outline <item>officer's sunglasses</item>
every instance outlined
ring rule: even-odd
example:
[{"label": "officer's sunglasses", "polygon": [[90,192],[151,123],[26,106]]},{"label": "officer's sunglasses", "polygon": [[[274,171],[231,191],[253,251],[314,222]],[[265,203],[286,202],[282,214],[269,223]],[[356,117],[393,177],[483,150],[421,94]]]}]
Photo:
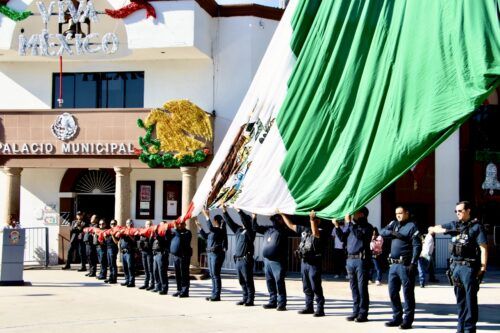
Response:
[{"label": "officer's sunglasses", "polygon": [[458,213],[462,213],[466,210],[462,209],[460,210],[456,210],[453,212]]}]

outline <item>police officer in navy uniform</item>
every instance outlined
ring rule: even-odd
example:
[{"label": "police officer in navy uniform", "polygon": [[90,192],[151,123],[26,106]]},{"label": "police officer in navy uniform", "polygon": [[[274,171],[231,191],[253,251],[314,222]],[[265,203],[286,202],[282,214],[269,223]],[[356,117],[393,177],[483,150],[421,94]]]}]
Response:
[{"label": "police officer in navy uniform", "polygon": [[115,232],[114,228],[118,227],[117,226],[117,221],[113,219],[110,223],[111,230],[105,232],[105,240],[107,260],[109,271],[109,278],[103,281],[110,284],[117,284],[117,265],[118,245],[118,240],[114,236],[113,232]]},{"label": "police officer in navy uniform", "polygon": [[252,220],[256,218],[255,213],[251,217],[242,211],[237,209],[239,215],[243,226],[236,224],[227,211],[226,207],[222,205],[223,215],[227,225],[232,231],[234,233],[236,242],[234,256],[239,282],[243,293],[242,300],[236,303],[237,305],[254,306],[255,292],[254,278],[253,274],[254,264],[254,247],[255,233]]},{"label": "police officer in navy uniform", "polygon": [[[418,260],[420,256],[422,245],[416,223],[410,221],[410,214],[407,208],[402,206],[398,206],[395,211],[396,219],[380,231],[380,235],[385,238],[392,239],[391,248],[391,253],[389,259],[390,267],[388,277],[388,283],[389,291],[393,313],[393,319],[384,325],[391,327],[399,326],[402,329],[410,329],[414,320],[415,310],[415,296],[414,291]],[[405,300],[404,313],[404,318],[399,292],[402,286]]]},{"label": "police officer in navy uniform", "polygon": [[203,211],[209,230],[208,234],[202,227],[198,220],[196,221],[201,237],[207,240],[206,253],[207,251],[209,273],[212,281],[212,292],[210,297],[206,297],[206,301],[220,301],[221,289],[221,270],[225,257],[225,253],[227,249],[227,232],[224,221],[221,215],[216,215],[212,221],[210,218],[209,211],[205,208]]},{"label": "police officer in navy uniform", "polygon": [[120,241],[119,243],[122,254],[123,264],[123,268],[125,280],[121,285],[128,287],[135,287],[135,261],[134,257],[135,245],[135,236],[130,234],[130,230],[134,225],[132,219],[126,219],[126,230],[121,232],[120,233]]},{"label": "police officer in navy uniform", "polygon": [[[147,289],[152,291],[157,292],[161,295],[166,295],[168,292],[168,273],[167,275],[171,235],[171,233],[167,230],[160,231],[159,229],[163,227],[167,223],[163,220],[160,224],[159,228],[156,228],[153,234],[153,238],[152,251],[154,257],[153,260],[153,271],[154,283]],[[150,288],[154,285],[153,289]]]},{"label": "police officer in navy uniform", "polygon": [[451,235],[451,255],[450,272],[458,307],[458,318],[457,333],[471,333],[476,332],[476,324],[478,320],[478,304],[477,295],[480,284],[486,271],[488,253],[487,248],[487,238],[483,226],[476,220],[471,220],[471,204],[467,201],[462,201],[456,204],[455,212],[459,220],[429,228],[429,232],[442,233],[447,233]]},{"label": "police officer in navy uniform", "polygon": [[[96,277],[97,267],[97,260],[98,262],[96,245],[94,241],[94,234],[87,229],[84,229],[83,241],[85,245],[85,249],[86,257],[88,261],[89,268],[89,272],[84,276]],[[90,228],[98,228],[98,220],[97,215],[92,215],[90,221]]]},{"label": "police officer in navy uniform", "polygon": [[85,226],[85,222],[83,220],[83,213],[79,211],[76,214],[76,218],[72,221],[70,231],[70,244],[67,253],[67,260],[65,266],[62,267],[63,270],[70,269],[71,267],[71,263],[76,252],[78,252],[80,256],[81,260],[81,268],[77,271],[86,271],[86,258],[84,249],[84,245],[82,250],[82,246],[83,242],[82,237],[82,233]]},{"label": "police officer in navy uniform", "polygon": [[170,246],[170,252],[173,256],[177,288],[177,292],[171,296],[183,298],[189,296],[190,279],[189,272],[189,267],[192,254],[191,242],[192,234],[190,230],[186,229],[186,225],[183,221],[177,224],[173,230],[173,235]]},{"label": "police officer in navy uniform", "polygon": [[100,271],[97,277],[98,280],[106,280],[108,267],[107,258],[106,247],[106,243],[102,234],[107,228],[106,220],[102,219],[99,222],[99,232],[94,232],[94,243],[96,247],[97,254],[97,258],[100,265]]},{"label": "police officer in navy uniform", "polygon": [[266,279],[267,288],[269,293],[269,302],[262,307],[266,309],[276,309],[279,311],[285,311],[287,302],[285,279],[287,271],[288,247],[288,243],[289,231],[280,214],[276,214],[270,217],[272,225],[258,225],[255,219],[253,227],[256,233],[263,234],[263,238],[264,242],[263,246],[264,268]]},{"label": "police officer in navy uniform", "polygon": [[[149,290],[154,289],[155,280],[153,274],[153,256],[152,247],[154,240],[146,235],[140,235],[137,245],[141,253],[142,262],[145,276],[144,283],[139,289],[145,289]],[[145,223],[145,228],[150,228],[153,224],[151,220],[147,220]]]},{"label": "police officer in navy uniform", "polygon": [[348,224],[346,231],[342,231],[338,222],[334,219],[332,221],[335,227],[336,236],[344,243],[346,243],[347,256],[346,267],[350,280],[350,284],[353,300],[353,311],[351,315],[346,318],[348,321],[363,322],[367,321],[369,306],[368,281],[371,263],[371,255],[370,244],[373,232],[373,226],[369,223],[367,219],[369,213],[368,208],[364,207],[354,213],[351,222],[351,218],[348,214],[345,219]]},{"label": "police officer in navy uniform", "polygon": [[[292,222],[289,217],[281,213],[280,214],[287,226],[301,236],[301,242],[298,253],[301,257],[301,272],[303,285],[303,289],[305,296],[305,308],[297,312],[300,314],[314,314],[315,317],[322,317],[325,315],[324,310],[325,299],[323,294],[322,283],[322,258],[326,243],[331,233],[333,225],[329,223],[320,228],[320,222],[313,209],[309,215],[309,220],[310,226],[297,225]],[[316,311],[314,311],[313,300],[314,295],[316,299]],[[300,247],[309,249],[304,252],[300,251]],[[301,245],[306,243],[306,247]]]}]

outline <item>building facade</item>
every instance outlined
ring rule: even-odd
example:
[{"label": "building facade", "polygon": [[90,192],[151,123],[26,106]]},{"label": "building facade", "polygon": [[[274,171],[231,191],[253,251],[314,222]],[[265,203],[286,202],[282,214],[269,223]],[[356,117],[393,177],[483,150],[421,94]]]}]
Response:
[{"label": "building facade", "polygon": [[[28,10],[34,13],[24,20],[17,22],[5,16],[0,16],[0,84],[2,91],[0,105],[0,161],[3,171],[0,175],[0,210],[3,221],[10,213],[18,216],[23,227],[48,227],[51,263],[63,260],[68,233],[67,226],[78,210],[108,218],[115,218],[122,224],[130,216],[139,227],[148,219],[158,221],[173,219],[186,210],[213,151],[217,149],[249,85],[282,14],[280,9],[254,5],[220,6],[214,0],[184,1],[156,1],[152,3],[156,18],[145,16],[150,14],[143,8],[122,19],[103,14],[108,9],[122,14],[127,12],[120,1],[99,2],[94,5],[97,21],[93,20],[91,2],[87,2],[90,14],[74,22],[69,1],[63,2],[62,9],[47,0],[29,2],[10,1],[8,5],[19,12]],[[138,119],[144,120],[152,110],[171,100],[188,100],[206,112],[213,125],[213,140],[207,143],[210,152],[207,161],[179,167],[153,168],[138,159],[139,137],[145,137],[147,131],[137,125]],[[63,11],[63,24],[59,22],[58,9]]]},{"label": "building facade", "polygon": [[[104,14],[105,8],[125,15],[128,11],[119,0],[95,3],[97,20],[90,14],[77,22],[72,21],[71,5],[65,0],[60,19],[57,4],[44,0],[27,3],[17,0],[12,0],[7,4],[20,12],[30,10],[33,14],[21,22],[0,16],[0,154],[0,211],[2,220],[10,214],[16,214],[24,227],[48,227],[52,263],[63,260],[68,236],[68,225],[77,210],[117,219],[121,224],[130,216],[139,227],[148,219],[158,221],[173,219],[187,210],[188,204],[210,160],[180,167],[152,168],[138,159],[139,137],[145,136],[145,130],[137,125],[138,118],[144,120],[152,110],[171,100],[188,99],[209,114],[214,130],[213,141],[209,144],[211,153],[216,152],[248,88],[282,14],[282,10],[258,5],[220,6],[213,0],[151,1],[156,19],[144,8],[121,19]],[[495,226],[500,224],[500,190],[496,171],[500,163],[498,141],[498,90],[488,100],[488,105],[476,112],[472,118],[433,153],[368,204],[371,223],[381,228],[394,219],[394,207],[399,204],[410,206],[423,232],[428,226],[453,221],[455,202],[465,199],[470,200],[478,207],[477,213],[489,229],[493,262],[499,257],[493,239]],[[437,247],[438,267],[446,266],[446,239]],[[64,36],[64,41],[58,39],[57,34]]]}]

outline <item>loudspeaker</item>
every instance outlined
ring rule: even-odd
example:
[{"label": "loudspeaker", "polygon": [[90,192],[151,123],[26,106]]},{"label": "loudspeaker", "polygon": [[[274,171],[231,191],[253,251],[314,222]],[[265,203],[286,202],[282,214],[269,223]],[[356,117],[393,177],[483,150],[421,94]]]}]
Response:
[{"label": "loudspeaker", "polygon": [[496,246],[500,246],[500,226],[494,226],[494,245]]}]

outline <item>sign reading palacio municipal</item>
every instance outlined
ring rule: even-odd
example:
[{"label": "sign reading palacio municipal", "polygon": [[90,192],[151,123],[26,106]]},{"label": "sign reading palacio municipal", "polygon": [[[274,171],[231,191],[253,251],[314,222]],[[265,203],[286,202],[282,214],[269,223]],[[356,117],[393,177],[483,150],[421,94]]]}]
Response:
[{"label": "sign reading palacio municipal", "polygon": [[0,154],[9,155],[50,155],[58,153],[80,155],[134,155],[134,147],[132,143],[61,143],[59,147],[51,143],[0,143]]},{"label": "sign reading palacio municipal", "polygon": [[4,143],[0,142],[0,154],[7,155],[53,155],[57,154],[68,155],[134,155],[134,144],[127,142],[108,142],[104,143],[100,142],[65,142],[76,137],[79,129],[75,119],[70,113],[64,113],[57,117],[53,124],[50,126],[50,130],[55,137],[63,142],[58,145],[51,142],[28,142]]}]

